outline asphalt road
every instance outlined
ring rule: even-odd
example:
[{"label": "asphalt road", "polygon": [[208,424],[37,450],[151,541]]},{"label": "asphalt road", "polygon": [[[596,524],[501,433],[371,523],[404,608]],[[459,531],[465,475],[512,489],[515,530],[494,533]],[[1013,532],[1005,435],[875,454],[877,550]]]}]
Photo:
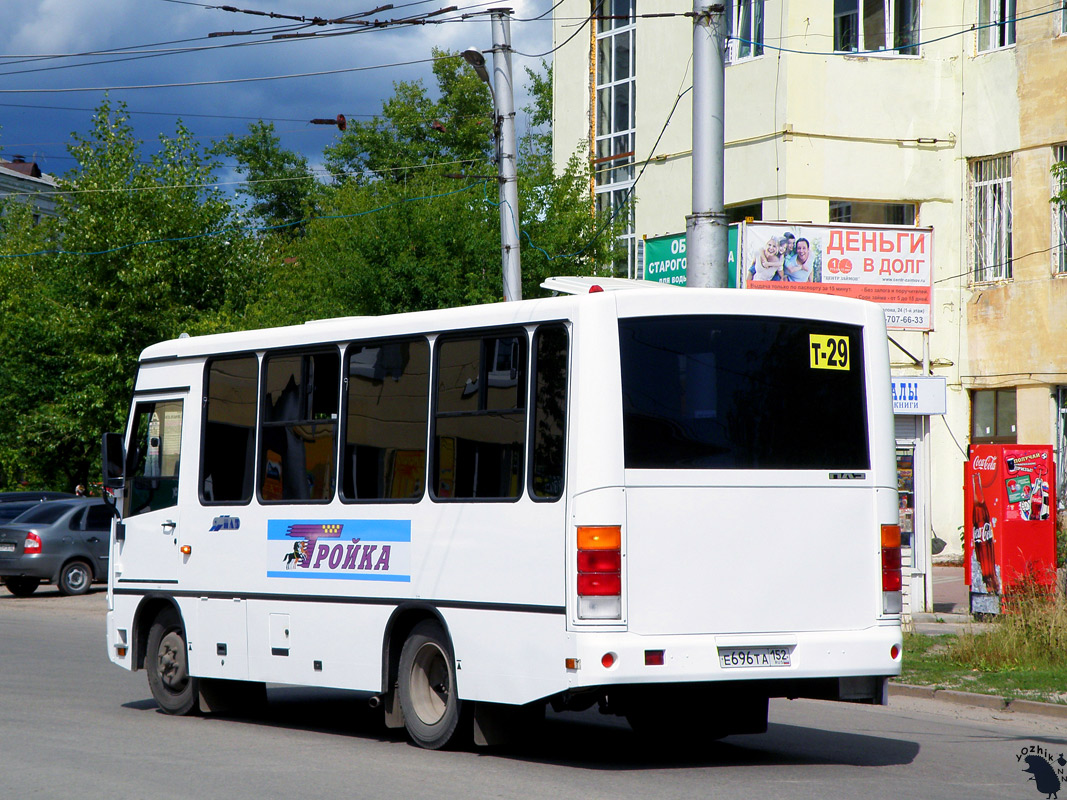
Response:
[{"label": "asphalt road", "polygon": [[83,598],[62,598],[47,586],[31,598],[16,599],[0,588],[0,798],[306,798],[643,798],[948,798],[1044,798],[1027,772],[1022,748],[1042,748],[1054,763],[1067,749],[1067,722],[1050,718],[953,706],[927,700],[895,697],[888,709],[804,701],[772,701],[769,733],[701,744],[695,730],[691,749],[647,748],[623,723],[594,713],[550,716],[535,742],[502,750],[432,753],[408,745],[400,732],[386,731],[362,694],[271,687],[268,707],[259,719],[175,718],[160,713],[151,699],[143,673],[130,674],[108,662],[104,641],[105,594],[99,590]]}]

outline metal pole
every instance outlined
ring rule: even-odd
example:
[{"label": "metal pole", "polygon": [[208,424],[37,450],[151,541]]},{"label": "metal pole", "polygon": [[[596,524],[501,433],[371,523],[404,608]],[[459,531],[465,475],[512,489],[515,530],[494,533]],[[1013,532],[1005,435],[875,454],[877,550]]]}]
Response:
[{"label": "metal pole", "polygon": [[725,215],[724,168],[724,145],[725,89],[724,85],[725,25],[724,8],[722,4],[711,5],[704,0],[694,0],[695,18],[693,40],[694,81],[693,86],[693,154],[692,197],[693,211],[686,221],[687,253],[687,287],[727,287],[728,228]]},{"label": "metal pole", "polygon": [[519,243],[520,221],[517,186],[517,153],[510,36],[510,8],[490,9],[492,25],[493,51],[494,93],[499,134],[499,197],[504,300],[522,300],[520,247]]}]

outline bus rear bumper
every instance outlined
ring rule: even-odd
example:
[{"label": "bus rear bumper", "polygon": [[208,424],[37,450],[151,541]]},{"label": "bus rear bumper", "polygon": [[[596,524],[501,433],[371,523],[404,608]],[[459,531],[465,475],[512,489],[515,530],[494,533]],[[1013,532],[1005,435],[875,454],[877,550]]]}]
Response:
[{"label": "bus rear bumper", "polygon": [[630,633],[591,632],[575,634],[576,659],[569,673],[572,688],[667,683],[744,683],[770,696],[813,697],[885,704],[885,680],[901,673],[902,634],[898,624],[887,624],[860,630],[723,635],[708,634],[643,636]]}]

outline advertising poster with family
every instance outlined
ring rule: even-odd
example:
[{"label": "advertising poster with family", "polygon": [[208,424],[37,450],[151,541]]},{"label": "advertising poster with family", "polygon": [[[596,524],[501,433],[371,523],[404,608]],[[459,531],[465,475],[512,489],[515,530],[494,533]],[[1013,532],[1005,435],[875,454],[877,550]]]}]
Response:
[{"label": "advertising poster with family", "polygon": [[889,329],[931,330],[933,229],[901,226],[835,225],[794,224],[785,222],[759,222],[744,224],[741,245],[742,254],[740,285],[748,289],[769,289],[828,293],[868,300],[882,305]]}]

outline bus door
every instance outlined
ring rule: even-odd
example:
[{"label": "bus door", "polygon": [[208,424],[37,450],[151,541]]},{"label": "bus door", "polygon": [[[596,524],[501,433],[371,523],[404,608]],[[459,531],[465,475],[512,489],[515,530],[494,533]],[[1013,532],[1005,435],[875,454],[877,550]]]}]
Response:
[{"label": "bus door", "polygon": [[179,475],[184,404],[182,398],[153,398],[136,400],[126,455],[125,480],[122,518],[126,534],[119,548],[115,575],[117,583],[176,583],[179,558]]}]

